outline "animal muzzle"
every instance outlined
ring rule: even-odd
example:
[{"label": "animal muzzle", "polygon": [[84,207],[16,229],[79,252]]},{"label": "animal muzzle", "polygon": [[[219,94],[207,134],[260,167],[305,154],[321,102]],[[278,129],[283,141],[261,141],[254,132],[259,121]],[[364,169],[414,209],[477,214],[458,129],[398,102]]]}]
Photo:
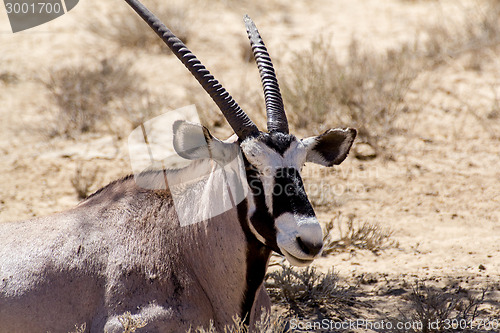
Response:
[{"label": "animal muzzle", "polygon": [[315,259],[320,256],[323,246],[323,236],[320,224],[315,216],[297,216],[291,213],[285,213],[276,218],[277,238],[277,244],[283,254],[292,265],[303,266],[310,264]]}]

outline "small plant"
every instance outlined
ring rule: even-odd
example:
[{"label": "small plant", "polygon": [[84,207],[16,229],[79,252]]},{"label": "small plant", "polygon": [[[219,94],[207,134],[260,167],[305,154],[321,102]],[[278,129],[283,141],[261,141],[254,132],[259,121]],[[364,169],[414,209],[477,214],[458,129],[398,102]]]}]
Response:
[{"label": "small plant", "polygon": [[54,130],[54,134],[64,135],[72,137],[78,134],[97,130],[110,119],[114,109],[110,107],[111,101],[142,93],[134,84],[139,81],[137,75],[130,70],[131,64],[127,62],[121,62],[111,58],[102,59],[96,68],[89,68],[81,65],[77,66],[70,66],[52,70],[49,81],[43,82],[49,91],[58,108]]},{"label": "small plant", "polygon": [[[390,239],[393,231],[387,228],[382,227],[376,224],[365,222],[355,222],[355,215],[350,215],[345,218],[339,212],[330,222],[326,224],[325,229],[323,243],[324,241],[323,256],[340,251],[344,251],[350,248],[364,249],[369,250],[375,253],[393,246],[398,246],[398,243]],[[336,224],[338,232],[335,231]],[[336,232],[338,236],[333,236]]]},{"label": "small plant", "polygon": [[496,0],[488,0],[485,6],[479,6],[461,21],[450,28],[441,22],[428,25],[419,32],[424,38],[411,44],[405,44],[381,54],[361,48],[356,40],[352,40],[346,60],[341,61],[330,43],[324,38],[313,41],[308,49],[295,53],[288,65],[288,73],[281,82],[283,94],[291,125],[299,129],[312,129],[318,132],[324,131],[333,124],[343,126],[350,126],[358,128],[358,142],[368,143],[375,151],[375,156],[380,154],[389,142],[390,135],[399,132],[398,123],[399,115],[408,108],[404,100],[410,86],[420,71],[431,68],[461,55],[468,55],[470,69],[480,70],[484,56],[495,53],[487,51],[500,45],[500,2]]}]

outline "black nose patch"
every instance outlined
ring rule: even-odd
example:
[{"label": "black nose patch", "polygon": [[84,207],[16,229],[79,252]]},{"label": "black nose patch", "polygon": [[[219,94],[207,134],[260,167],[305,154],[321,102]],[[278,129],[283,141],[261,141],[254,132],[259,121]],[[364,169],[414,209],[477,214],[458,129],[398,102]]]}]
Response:
[{"label": "black nose patch", "polygon": [[304,241],[299,237],[297,237],[296,240],[298,245],[303,252],[309,255],[314,256],[315,256],[320,253],[321,249],[322,249],[323,245],[322,243],[312,243]]},{"label": "black nose patch", "polygon": [[311,217],[315,216],[314,211],[307,197],[299,171],[294,168],[280,168],[276,170],[273,191],[273,215],[275,219],[284,213],[291,213],[295,215],[300,215],[308,217]]}]

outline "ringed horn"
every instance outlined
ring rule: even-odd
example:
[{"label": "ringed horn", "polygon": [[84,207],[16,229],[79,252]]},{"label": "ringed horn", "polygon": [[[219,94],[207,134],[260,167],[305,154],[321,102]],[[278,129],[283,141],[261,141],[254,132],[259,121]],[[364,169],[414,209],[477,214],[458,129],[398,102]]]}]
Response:
[{"label": "ringed horn", "polygon": [[[137,0],[125,0],[159,36],[198,81],[215,102],[236,134],[242,140],[249,136],[256,135],[259,131],[257,127],[231,96],[187,47],[184,43],[173,34],[159,19]],[[244,20],[256,62],[258,66],[265,97],[267,120],[267,127],[269,132],[276,131],[289,134],[288,124],[278,83],[271,59],[255,25],[246,14]]]},{"label": "ringed horn", "polygon": [[269,132],[276,131],[288,134],[289,133],[288,124],[278,83],[271,59],[260,35],[254,23],[247,14],[244,19],[248,37],[250,40],[252,49],[259,71],[264,92],[267,116],[267,127]]}]

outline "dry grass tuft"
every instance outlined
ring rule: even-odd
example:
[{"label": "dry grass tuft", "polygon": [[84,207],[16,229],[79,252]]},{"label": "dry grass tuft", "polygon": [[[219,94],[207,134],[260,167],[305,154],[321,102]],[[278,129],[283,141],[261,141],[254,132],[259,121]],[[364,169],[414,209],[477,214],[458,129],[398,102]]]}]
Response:
[{"label": "dry grass tuft", "polygon": [[[164,43],[136,13],[126,6],[114,6],[112,11],[94,18],[87,28],[101,38],[105,38],[118,44],[123,47],[138,49],[156,52],[161,52],[170,51]],[[185,43],[189,40],[191,33],[188,16],[187,5],[179,1],[171,1],[150,0],[145,3],[165,24],[175,35]]]},{"label": "dry grass tuft", "polygon": [[397,242],[391,239],[393,232],[391,229],[383,227],[379,225],[366,222],[356,222],[354,214],[344,217],[340,212],[325,225],[323,255],[325,256],[333,253],[345,251],[352,248],[368,250],[377,253],[388,248],[398,246]]},{"label": "dry grass tuft", "polygon": [[[122,326],[123,332],[121,333],[131,333],[136,332],[137,329],[143,328],[147,326],[147,322],[138,316],[134,316],[128,311],[118,317],[118,320]],[[86,323],[83,323],[81,326],[75,325],[75,330],[68,333],[82,333],[86,332]],[[106,329],[104,333],[107,333]]]}]

